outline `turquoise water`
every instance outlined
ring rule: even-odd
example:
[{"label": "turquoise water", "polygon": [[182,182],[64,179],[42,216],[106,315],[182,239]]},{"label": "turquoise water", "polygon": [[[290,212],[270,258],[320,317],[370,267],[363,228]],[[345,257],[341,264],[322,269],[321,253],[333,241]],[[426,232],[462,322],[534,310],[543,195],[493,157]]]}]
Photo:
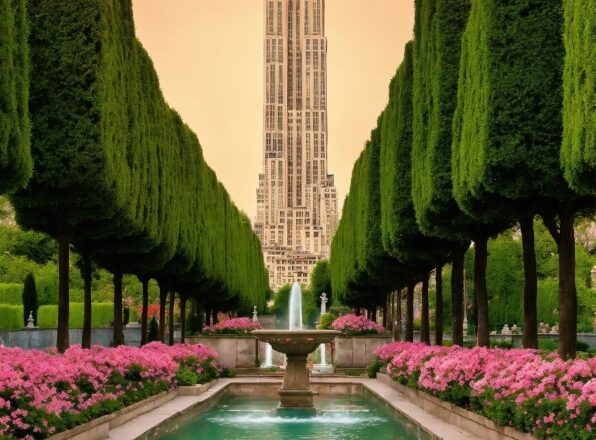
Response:
[{"label": "turquoise water", "polygon": [[172,431],[159,437],[158,440],[216,440],[220,439],[231,440],[312,440],[355,440],[360,439],[383,440],[405,440],[428,439],[427,435],[422,433],[418,434],[417,429],[404,419],[397,419],[389,410],[361,397],[322,398],[318,400],[316,414],[290,412],[284,413],[277,413],[278,400],[270,400],[233,397],[224,400],[216,407],[195,417],[180,427],[174,427]]}]

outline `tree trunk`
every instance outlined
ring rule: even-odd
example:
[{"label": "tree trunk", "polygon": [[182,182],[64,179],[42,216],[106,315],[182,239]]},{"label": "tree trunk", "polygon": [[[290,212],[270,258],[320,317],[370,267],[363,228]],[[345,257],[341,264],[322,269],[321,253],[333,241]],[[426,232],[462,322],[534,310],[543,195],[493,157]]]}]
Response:
[{"label": "tree trunk", "polygon": [[160,293],[160,303],[159,326],[159,340],[163,343],[165,343],[166,312],[167,298],[167,289],[164,283],[159,283]]},{"label": "tree trunk", "polygon": [[90,348],[91,346],[92,311],[92,300],[91,296],[92,292],[92,267],[91,256],[88,251],[83,251],[81,256],[82,258],[82,275],[84,283],[84,310],[82,336],[82,348]]},{"label": "tree trunk", "polygon": [[422,292],[421,297],[422,307],[420,321],[420,341],[425,343],[426,345],[430,345],[430,325],[429,321],[428,290],[428,278],[431,274],[427,274],[422,281]]},{"label": "tree trunk", "polygon": [[214,325],[218,323],[218,312],[214,307],[212,310],[212,322]]},{"label": "tree trunk", "polygon": [[395,313],[396,317],[393,332],[393,337],[394,341],[400,341],[402,336],[401,337],[402,314],[402,291],[401,289],[397,292],[396,305],[396,309]]},{"label": "tree trunk", "polygon": [[175,292],[172,288],[172,290],[170,290],[169,313],[168,336],[168,341],[169,345],[174,345],[174,312],[175,296]]},{"label": "tree trunk", "polygon": [[575,244],[573,224],[575,217],[575,213],[572,209],[567,211],[561,211],[559,216],[560,222],[559,266],[559,354],[562,359],[574,358],[576,354],[577,332],[577,294],[575,282]]},{"label": "tree trunk", "polygon": [[430,346],[430,336],[429,313],[429,273],[423,279],[422,285],[421,296],[421,332],[420,341]]},{"label": "tree trunk", "polygon": [[523,348],[538,348],[538,338],[537,329],[538,325],[537,318],[537,270],[535,248],[534,236],[533,215],[527,215],[520,219],[523,253],[524,279],[524,313],[523,336]]},{"label": "tree trunk", "polygon": [[388,312],[387,319],[387,325],[386,329],[390,332],[392,333],[393,332],[394,320],[394,305],[395,293],[396,292],[392,291],[391,292],[387,297],[387,308]]},{"label": "tree trunk", "polygon": [[441,346],[443,343],[443,289],[442,272],[443,266],[441,265],[436,268],[436,273],[435,277],[436,287],[435,324],[435,345]]},{"label": "tree trunk", "polygon": [[70,234],[66,232],[60,232],[58,236],[59,253],[58,260],[59,283],[58,302],[58,309],[57,338],[56,345],[59,352],[62,353],[69,348],[69,250]]},{"label": "tree trunk", "polygon": [[383,327],[387,328],[388,324],[387,317],[388,319],[388,309],[387,305],[389,296],[387,294],[385,298],[385,303],[382,308],[382,315]]},{"label": "tree trunk", "polygon": [[456,345],[463,346],[464,338],[463,328],[464,314],[464,260],[466,249],[462,249],[455,252],[452,265],[452,275],[451,279],[452,301],[453,329],[453,344]]},{"label": "tree trunk", "polygon": [[148,313],[149,279],[144,277],[141,281],[142,283],[142,301],[141,324],[141,341],[140,345],[142,346],[146,344],[148,339]]},{"label": "tree trunk", "polygon": [[488,252],[488,236],[479,237],[475,240],[474,277],[474,283],[476,306],[477,315],[476,319],[477,323],[477,345],[483,347],[490,347],[489,330],[488,301],[488,297],[486,276]]},{"label": "tree trunk", "polygon": [[180,322],[181,330],[180,343],[185,343],[186,325],[186,306],[187,300],[185,296],[184,295],[180,295]]},{"label": "tree trunk", "polygon": [[114,291],[114,299],[113,308],[114,312],[113,321],[113,346],[116,347],[124,344],[123,329],[123,304],[122,285],[123,273],[116,272],[113,277]]},{"label": "tree trunk", "polygon": [[409,342],[413,342],[413,338],[414,302],[414,294],[415,282],[411,281],[407,287],[406,310],[406,321],[405,336],[405,340]]}]

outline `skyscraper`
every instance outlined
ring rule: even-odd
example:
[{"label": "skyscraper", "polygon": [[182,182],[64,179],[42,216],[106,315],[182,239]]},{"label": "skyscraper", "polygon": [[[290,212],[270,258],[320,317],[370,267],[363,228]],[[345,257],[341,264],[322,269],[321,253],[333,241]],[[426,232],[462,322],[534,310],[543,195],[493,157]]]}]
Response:
[{"label": "skyscraper", "polygon": [[328,174],[327,133],[327,42],[325,35],[325,0],[264,0],[264,106],[263,173],[259,175],[259,185],[257,191],[257,216],[254,226],[263,246],[266,263],[270,273],[270,284],[274,289],[288,282],[307,283],[312,269],[317,261],[328,256],[331,240],[337,225],[337,197],[333,175]]}]

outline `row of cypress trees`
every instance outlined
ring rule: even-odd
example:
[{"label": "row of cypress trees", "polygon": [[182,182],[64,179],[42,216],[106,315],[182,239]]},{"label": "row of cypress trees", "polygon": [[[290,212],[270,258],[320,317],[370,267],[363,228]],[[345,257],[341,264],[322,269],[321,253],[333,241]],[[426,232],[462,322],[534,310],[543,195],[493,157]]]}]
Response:
[{"label": "row of cypress trees", "polygon": [[165,320],[165,305],[169,293],[171,313],[175,292],[180,294],[183,313],[186,298],[195,298],[220,310],[235,306],[264,308],[268,282],[259,242],[246,216],[236,208],[223,186],[206,163],[197,137],[165,102],[152,61],[135,36],[131,0],[74,0],[66,2],[51,0],[31,0],[26,4],[29,22],[31,149],[35,170],[26,187],[19,189],[11,196],[20,225],[53,235],[59,243],[59,300],[57,348],[62,351],[68,347],[69,253],[71,245],[81,254],[86,303],[83,345],[90,345],[91,277],[93,262],[114,273],[114,344],[123,344],[122,317],[122,274],[136,274],[143,284],[143,343],[147,333],[148,280],[157,279],[160,285],[162,339]]},{"label": "row of cypress trees", "polygon": [[521,226],[524,255],[524,347],[537,347],[537,289],[533,218],[540,214],[559,247],[559,273],[560,353],[562,357],[575,356],[577,305],[575,274],[573,221],[579,212],[593,213],[596,208],[596,161],[594,95],[594,14],[587,0],[520,0],[503,3],[495,0],[416,0],[414,40],[406,45],[404,59],[390,85],[389,101],[354,169],[339,228],[332,244],[331,274],[334,293],[345,303],[356,306],[385,304],[385,293],[407,287],[406,339],[412,339],[412,309],[414,285],[422,280],[422,340],[429,342],[428,317],[428,272],[437,269],[437,343],[442,343],[441,290],[441,266],[452,262],[453,343],[463,344],[463,286],[464,254],[473,241],[475,249],[474,274],[478,345],[489,345],[487,276],[487,239],[517,223]]}]

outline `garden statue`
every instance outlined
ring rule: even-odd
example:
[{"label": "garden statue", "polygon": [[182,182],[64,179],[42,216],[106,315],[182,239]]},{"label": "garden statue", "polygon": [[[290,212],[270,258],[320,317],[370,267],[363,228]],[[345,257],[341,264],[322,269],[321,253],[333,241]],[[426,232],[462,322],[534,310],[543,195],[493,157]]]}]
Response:
[{"label": "garden statue", "polygon": [[253,310],[253,314],[252,321],[254,322],[258,322],[257,310],[257,306],[254,306]]},{"label": "garden statue", "polygon": [[511,328],[511,334],[516,335],[521,333],[519,327],[514,323]]},{"label": "garden statue", "polygon": [[555,323],[551,329],[550,334],[558,334],[559,332],[559,328],[558,323]]},{"label": "garden statue", "polygon": [[502,329],[501,332],[502,335],[510,335],[511,333],[511,331],[508,325],[509,324],[505,324]]},{"label": "garden statue", "polygon": [[30,312],[29,316],[27,320],[27,324],[26,328],[32,329],[36,328],[34,323],[33,312],[34,311],[30,311]]}]

